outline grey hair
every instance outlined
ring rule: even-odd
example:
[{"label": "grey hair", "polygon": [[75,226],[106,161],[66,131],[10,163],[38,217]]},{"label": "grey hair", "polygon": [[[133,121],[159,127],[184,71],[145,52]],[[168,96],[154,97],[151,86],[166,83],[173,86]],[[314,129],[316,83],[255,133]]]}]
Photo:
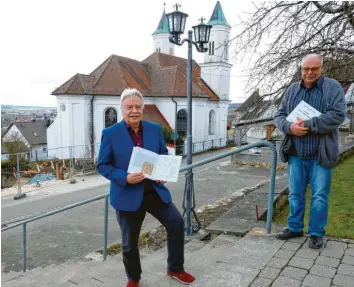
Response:
[{"label": "grey hair", "polygon": [[144,98],[142,94],[136,89],[135,89],[128,88],[124,90],[121,95],[120,104],[121,109],[123,110],[123,103],[125,99],[125,98],[135,96],[139,97],[142,101],[142,107],[144,107]]},{"label": "grey hair", "polygon": [[301,65],[302,66],[303,66],[304,61],[309,58],[312,57],[316,57],[320,60],[321,64],[322,67],[323,63],[323,57],[321,55],[317,54],[310,54],[306,55],[306,56],[302,58]]}]

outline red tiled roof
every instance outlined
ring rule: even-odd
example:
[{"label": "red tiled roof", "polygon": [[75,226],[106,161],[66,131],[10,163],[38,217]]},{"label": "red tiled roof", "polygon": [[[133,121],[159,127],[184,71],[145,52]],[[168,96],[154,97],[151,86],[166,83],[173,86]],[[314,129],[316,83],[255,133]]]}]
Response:
[{"label": "red tiled roof", "polygon": [[166,119],[159,110],[156,105],[152,104],[145,104],[144,109],[143,119],[149,121],[156,123],[162,126],[163,129],[165,127],[172,131],[171,127]]},{"label": "red tiled roof", "polygon": [[[111,56],[98,67],[89,75],[77,74],[51,93],[54,95],[68,94],[79,95],[83,94],[100,95],[119,95],[127,88],[136,88],[145,96],[156,96],[160,97],[165,96],[169,96],[185,97],[187,94],[187,79],[186,74],[187,60],[183,58],[155,52],[142,62],[127,58],[114,55]],[[193,69],[193,97],[209,98],[211,100],[219,100],[218,96],[211,89],[201,78],[200,73],[200,66],[193,60],[192,71]]]}]

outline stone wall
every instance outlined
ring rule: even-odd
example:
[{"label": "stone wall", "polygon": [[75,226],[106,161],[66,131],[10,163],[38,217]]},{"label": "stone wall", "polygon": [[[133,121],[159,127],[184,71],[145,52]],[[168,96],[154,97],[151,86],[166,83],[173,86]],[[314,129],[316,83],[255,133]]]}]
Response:
[{"label": "stone wall", "polygon": [[[266,147],[262,147],[257,149],[257,151],[260,151],[260,154],[256,153],[253,152],[256,150],[251,150],[239,153],[232,155],[231,160],[232,163],[241,164],[260,164],[271,165],[272,159],[272,153],[270,148]],[[277,166],[282,166],[286,165],[280,160],[279,155],[279,151],[281,142],[277,141],[275,147],[276,145],[277,155]]]}]

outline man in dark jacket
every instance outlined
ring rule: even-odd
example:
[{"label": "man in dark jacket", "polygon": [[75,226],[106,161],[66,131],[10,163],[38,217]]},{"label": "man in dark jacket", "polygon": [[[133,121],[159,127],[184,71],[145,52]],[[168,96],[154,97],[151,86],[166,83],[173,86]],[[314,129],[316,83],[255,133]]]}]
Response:
[{"label": "man in dark jacket", "polygon": [[[338,137],[338,127],[344,122],[346,111],[344,93],[342,87],[336,80],[328,78],[322,75],[323,58],[319,55],[312,54],[303,58],[301,65],[302,73],[302,81],[293,84],[287,89],[275,118],[276,125],[286,136],[287,144],[282,145],[280,152],[283,161],[288,161],[289,191],[289,203],[290,213],[288,219],[288,227],[281,233],[277,235],[278,239],[286,240],[291,238],[303,236],[306,189],[309,182],[312,194],[308,232],[310,236],[309,248],[317,249],[322,248],[328,214],[328,198],[331,182],[331,171],[339,158]],[[299,118],[293,122],[287,121],[287,117],[302,100],[320,112],[320,116],[304,119]]]}]

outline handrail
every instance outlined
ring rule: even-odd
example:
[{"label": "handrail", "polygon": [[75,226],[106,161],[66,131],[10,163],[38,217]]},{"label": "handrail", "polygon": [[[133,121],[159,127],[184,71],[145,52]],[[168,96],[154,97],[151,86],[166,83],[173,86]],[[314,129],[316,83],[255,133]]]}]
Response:
[{"label": "handrail", "polygon": [[[271,229],[273,210],[273,204],[275,180],[276,171],[277,155],[276,149],[274,145],[267,141],[263,140],[258,142],[246,145],[231,151],[226,152],[200,161],[189,165],[184,166],[179,170],[182,172],[212,162],[255,147],[269,147],[272,151],[272,160],[269,190],[266,229],[266,233],[270,234]],[[21,221],[1,229],[1,232],[23,225],[23,272],[26,272],[26,253],[27,235],[26,229],[27,223],[35,221],[61,212],[105,198],[104,217],[104,247],[103,256],[105,261],[107,257],[108,231],[108,205],[109,193],[100,195],[96,196],[83,201],[68,205],[58,209]]]}]

